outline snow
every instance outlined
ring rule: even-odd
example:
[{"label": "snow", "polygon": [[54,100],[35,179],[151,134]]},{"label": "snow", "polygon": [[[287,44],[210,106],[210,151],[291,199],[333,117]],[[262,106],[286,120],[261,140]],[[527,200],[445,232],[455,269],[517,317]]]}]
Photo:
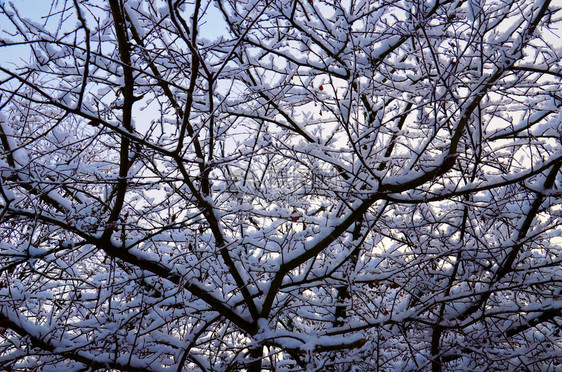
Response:
[{"label": "snow", "polygon": [[[120,109],[112,110],[97,127],[87,123],[121,100],[114,93],[124,83],[111,15],[94,0],[78,4],[90,27],[93,55],[82,108],[65,111],[81,89],[84,56],[81,30],[76,30],[76,10],[57,3],[52,15],[40,21],[33,38],[58,41],[30,44],[40,50],[37,61],[28,65],[2,63],[31,84],[21,86],[2,79],[0,166],[2,197],[0,201],[0,313],[55,349],[118,369],[176,370],[185,355],[184,369],[245,369],[253,346],[265,346],[262,369],[298,369],[292,348],[311,371],[337,368],[362,370],[431,368],[431,331],[438,322],[445,329],[439,341],[442,355],[452,359],[444,369],[518,370],[517,359],[539,370],[551,356],[545,345],[561,344],[552,323],[533,324],[538,317],[560,309],[560,240],[562,221],[559,176],[550,187],[546,176],[562,162],[559,79],[540,70],[558,68],[557,49],[524,30],[540,5],[524,0],[515,7],[495,1],[441,4],[431,15],[422,14],[438,4],[309,1],[237,2],[202,2],[196,46],[201,63],[195,87],[190,91],[192,52],[174,25],[166,2],[127,1],[124,8],[146,44],[142,49],[132,41],[135,93],[144,97],[132,107],[136,126],[131,132],[120,124]],[[13,369],[35,368],[20,352],[29,348],[28,339],[4,328],[0,342],[6,360],[18,361]],[[38,368],[85,369],[83,365],[53,358],[49,350],[32,350]],[[185,146],[177,153],[182,119],[178,105],[198,135],[181,138]],[[193,4],[185,4],[177,10],[191,28]],[[123,196],[118,188],[120,169],[127,165],[127,188]],[[123,135],[131,139],[127,164],[121,164]],[[540,23],[541,35],[556,29],[554,18]],[[211,190],[207,196],[201,186],[206,169]],[[454,165],[442,173],[440,167],[454,156]],[[157,81],[152,68],[157,68],[163,78]],[[6,28],[6,14],[0,14],[0,23]],[[250,176],[243,186],[241,180],[248,169]],[[185,108],[189,93],[194,105]],[[203,154],[194,153],[196,140]]]}]

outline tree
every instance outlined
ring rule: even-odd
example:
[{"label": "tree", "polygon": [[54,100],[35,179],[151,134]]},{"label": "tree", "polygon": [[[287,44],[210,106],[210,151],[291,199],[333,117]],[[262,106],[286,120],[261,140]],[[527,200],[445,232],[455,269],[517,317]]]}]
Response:
[{"label": "tree", "polygon": [[271,0],[182,1],[53,1],[47,14],[34,18],[12,4],[1,3],[0,113],[0,271],[0,365],[3,370],[179,370],[226,371],[244,370],[391,371],[397,370],[550,371],[560,368],[562,307],[560,167],[562,163],[560,9],[550,0],[489,1]]}]

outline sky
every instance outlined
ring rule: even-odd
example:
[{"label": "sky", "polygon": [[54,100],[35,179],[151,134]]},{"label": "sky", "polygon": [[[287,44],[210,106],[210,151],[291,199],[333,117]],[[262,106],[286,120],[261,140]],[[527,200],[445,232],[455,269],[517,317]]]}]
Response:
[{"label": "sky", "polygon": [[[19,13],[24,17],[39,22],[44,23],[41,18],[41,17],[49,12],[51,2],[48,0],[17,0],[12,2],[17,8]],[[8,46],[10,47],[0,49],[0,63],[4,64],[7,62],[12,62],[21,63],[22,60],[27,62],[29,53],[27,47]],[[16,31],[12,25],[2,22],[4,24],[0,24],[0,29],[4,31],[6,30],[11,33]],[[9,9],[11,9],[10,3],[0,0],[0,4],[5,6]],[[0,35],[0,39],[6,37],[6,33],[2,32]]]},{"label": "sky", "polygon": [[[49,13],[53,2],[57,5],[65,3],[58,0],[19,0],[8,2],[4,0],[0,0],[0,3],[11,9],[10,3],[14,5],[22,16],[30,19],[44,26],[47,19],[45,16]],[[212,3],[207,9],[207,13],[204,18],[204,21],[201,25],[199,36],[211,40],[215,39],[226,33],[226,27],[222,16]],[[28,61],[29,52],[26,47],[9,46],[9,50],[4,50],[0,49],[0,63],[4,64],[8,62],[19,63]],[[0,25],[0,30],[7,30],[11,33],[16,32],[12,25],[4,23]],[[0,39],[6,37],[6,33],[2,32]]]},{"label": "sky", "polygon": [[[3,4],[9,10],[16,7],[19,14],[24,18],[30,19],[42,27],[46,26],[50,31],[54,31],[54,27],[59,20],[59,15],[50,20],[45,16],[52,12],[52,5],[56,8],[63,5],[72,6],[72,2],[56,0],[17,0],[10,2],[0,0],[0,4]],[[0,42],[0,66],[4,67],[10,70],[15,71],[18,67],[25,66],[34,61],[30,56],[29,45],[23,45],[19,46],[15,45],[5,46]],[[218,10],[214,5],[214,2],[211,2],[200,26],[199,37],[209,40],[213,40],[218,38],[222,35],[226,34],[226,26],[222,16]],[[19,41],[24,39],[18,33],[16,28],[3,17],[0,23],[0,39],[17,40]],[[153,109],[149,106],[141,112],[136,112],[135,119],[137,127],[143,123],[159,117],[159,113],[155,112],[149,113]],[[156,8],[158,4],[162,7],[168,6],[163,1],[153,0]],[[7,77],[0,71],[0,80]],[[67,24],[73,26],[72,21]],[[190,17],[187,14],[185,18]]]}]

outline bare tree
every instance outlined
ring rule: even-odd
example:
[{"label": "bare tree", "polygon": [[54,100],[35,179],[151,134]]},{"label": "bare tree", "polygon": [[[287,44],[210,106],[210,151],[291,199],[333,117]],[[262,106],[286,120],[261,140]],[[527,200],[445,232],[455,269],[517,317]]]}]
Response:
[{"label": "bare tree", "polygon": [[36,17],[14,4],[0,2],[0,109],[0,369],[17,370],[386,371],[419,370],[444,371],[554,371],[561,368],[562,282],[560,168],[562,159],[560,7],[550,0],[498,1],[265,0],[69,1],[53,1],[47,14]]}]

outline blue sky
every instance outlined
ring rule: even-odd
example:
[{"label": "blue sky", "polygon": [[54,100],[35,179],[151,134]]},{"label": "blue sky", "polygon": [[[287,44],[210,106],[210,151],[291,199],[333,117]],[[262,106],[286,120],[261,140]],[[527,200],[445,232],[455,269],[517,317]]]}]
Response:
[{"label": "blue sky", "polygon": [[[51,0],[16,0],[11,3],[15,6],[22,17],[27,18],[43,26],[48,21],[45,17],[51,8],[52,4]],[[205,16],[200,29],[199,36],[206,39],[216,39],[222,34],[226,34],[226,27],[222,16],[212,3],[208,8],[208,12]],[[4,65],[8,62],[22,63],[28,62],[29,51],[26,47],[8,46],[10,47],[0,49],[0,63]],[[12,34],[16,31],[11,25],[6,22],[0,22],[0,30],[7,31]],[[10,3],[4,0],[0,0],[0,4],[5,5],[8,9],[12,9]],[[1,32],[0,38],[10,38],[5,32]],[[55,1],[56,6],[64,5],[63,2]]]}]

